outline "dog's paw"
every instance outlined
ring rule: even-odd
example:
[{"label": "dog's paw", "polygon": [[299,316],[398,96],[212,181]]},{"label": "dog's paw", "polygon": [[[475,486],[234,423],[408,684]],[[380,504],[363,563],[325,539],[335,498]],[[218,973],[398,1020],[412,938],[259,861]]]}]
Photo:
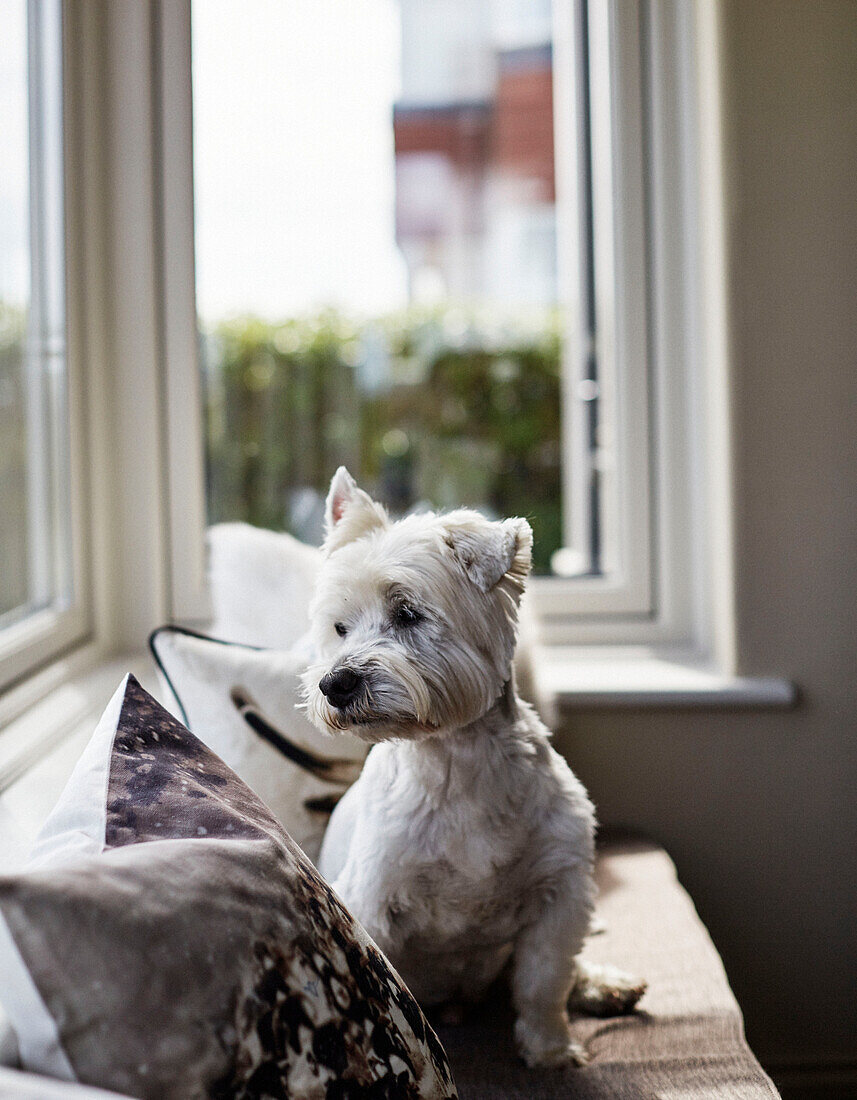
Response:
[{"label": "dog's paw", "polygon": [[574,1012],[603,1017],[622,1015],[632,1012],[647,989],[647,983],[633,977],[614,967],[605,965],[601,966],[577,959],[577,980],[569,1000],[569,1009]]},{"label": "dog's paw", "polygon": [[536,1025],[520,1017],[515,1024],[515,1040],[518,1053],[529,1068],[555,1068],[565,1066],[583,1066],[588,1063],[589,1057],[582,1045],[571,1038],[567,1025],[563,1020],[546,1027],[542,1022]]}]

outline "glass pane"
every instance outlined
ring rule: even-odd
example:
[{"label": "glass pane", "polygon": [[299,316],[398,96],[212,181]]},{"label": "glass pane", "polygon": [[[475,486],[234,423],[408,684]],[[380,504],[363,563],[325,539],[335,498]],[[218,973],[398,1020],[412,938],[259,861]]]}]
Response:
[{"label": "glass pane", "polygon": [[67,528],[68,493],[64,483],[68,466],[66,438],[61,109],[61,31],[59,2],[27,4],[25,0],[0,0],[0,147],[4,151],[0,161],[0,517],[0,626],[5,626],[38,609],[67,602],[70,595]]},{"label": "glass pane", "polygon": [[475,505],[491,515],[526,515],[536,530],[536,571],[547,572],[563,538],[560,402],[561,329],[557,285],[551,0],[289,0],[204,0],[193,5],[194,158],[198,309],[206,393],[209,520],[243,519],[317,541],[321,534],[324,494],[335,467],[344,462],[367,489],[398,513],[419,506]]}]

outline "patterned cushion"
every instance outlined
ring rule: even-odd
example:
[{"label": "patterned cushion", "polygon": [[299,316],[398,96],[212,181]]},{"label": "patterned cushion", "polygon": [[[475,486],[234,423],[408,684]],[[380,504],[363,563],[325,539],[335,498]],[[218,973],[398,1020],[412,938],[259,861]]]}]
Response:
[{"label": "patterned cushion", "polygon": [[150,638],[150,648],[175,704],[174,713],[239,775],[273,812],[278,821],[311,859],[316,859],[330,813],[337,800],[359,774],[368,746],[348,734],[335,739],[311,726],[301,708],[300,674],[307,665],[303,658],[292,653],[232,643],[169,625],[155,631]]},{"label": "patterned cushion", "polygon": [[444,1052],[405,985],[267,809],[219,758],[128,677],[116,692],[22,874],[0,878],[0,995],[18,1036],[23,1066],[46,1074],[146,1098],[377,1097],[448,1097],[456,1095]]}]

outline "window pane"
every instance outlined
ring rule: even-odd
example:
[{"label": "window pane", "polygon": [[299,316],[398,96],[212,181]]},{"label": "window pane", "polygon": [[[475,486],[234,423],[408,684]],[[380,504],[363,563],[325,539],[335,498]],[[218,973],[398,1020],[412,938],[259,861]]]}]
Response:
[{"label": "window pane", "polygon": [[324,496],[331,473],[341,462],[396,513],[415,506],[475,505],[494,515],[525,514],[536,529],[536,571],[547,572],[563,540],[561,417],[562,312],[558,292],[554,153],[552,16],[550,0],[354,0],[346,6],[334,0],[199,0],[193,6],[194,137],[197,297],[206,393],[209,519],[239,519],[290,531],[309,542],[320,539]]},{"label": "window pane", "polygon": [[4,152],[0,160],[0,516],[0,626],[6,626],[39,609],[64,606],[70,600],[65,375],[65,329],[62,198],[61,56],[60,4],[55,0],[28,4],[23,0],[0,0],[0,146]]}]

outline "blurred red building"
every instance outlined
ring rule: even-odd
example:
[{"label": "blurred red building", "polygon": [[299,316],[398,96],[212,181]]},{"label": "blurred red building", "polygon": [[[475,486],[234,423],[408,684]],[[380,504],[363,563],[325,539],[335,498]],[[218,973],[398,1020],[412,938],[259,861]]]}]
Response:
[{"label": "blurred red building", "polygon": [[458,298],[524,305],[550,305],[556,300],[556,248],[553,92],[550,4],[535,0],[523,5],[477,0],[457,5],[441,0],[402,0],[402,93],[394,111],[397,240],[407,264],[412,299]]}]

